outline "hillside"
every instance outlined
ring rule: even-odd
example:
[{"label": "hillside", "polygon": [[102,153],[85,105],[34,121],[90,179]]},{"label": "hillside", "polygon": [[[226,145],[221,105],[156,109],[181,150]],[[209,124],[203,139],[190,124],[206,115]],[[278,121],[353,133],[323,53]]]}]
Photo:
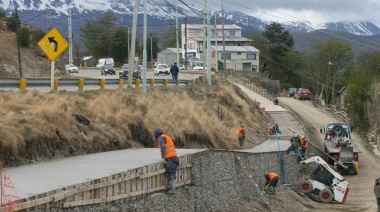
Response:
[{"label": "hillside", "polygon": [[[245,147],[254,146],[266,139],[265,134],[267,124],[270,120],[240,89],[227,81],[221,81],[210,87],[201,83],[179,88],[175,87],[159,88],[146,92],[131,90],[117,90],[91,91],[80,93],[74,93],[65,92],[57,94],[50,93],[46,94],[35,91],[20,92],[4,92],[0,94],[0,138],[0,160],[7,166],[15,166],[28,163],[78,155],[129,148],[156,147],[152,134],[153,130],[158,127],[174,138],[177,148],[193,148],[234,149],[238,148],[237,135],[238,122],[243,121],[246,125],[248,137]],[[73,114],[80,114],[91,120],[91,124],[86,126],[78,122]]]},{"label": "hillside", "polygon": [[[17,50],[16,34],[6,29],[4,20],[0,20],[0,78],[18,77],[20,76],[19,71],[18,48]],[[35,44],[31,44],[31,46],[26,48],[20,47],[20,51],[21,65],[23,77],[48,77],[50,72],[50,67],[47,58],[39,47]],[[56,72],[62,70],[63,64],[61,63],[59,58],[56,64]]]}]

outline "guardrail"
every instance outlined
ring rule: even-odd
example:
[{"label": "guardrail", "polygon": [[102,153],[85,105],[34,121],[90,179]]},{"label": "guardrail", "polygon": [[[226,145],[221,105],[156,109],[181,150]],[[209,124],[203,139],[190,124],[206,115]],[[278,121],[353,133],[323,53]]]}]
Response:
[{"label": "guardrail", "polygon": [[[66,79],[54,78],[54,86],[53,91],[57,92],[59,86],[65,87],[70,86],[78,86],[78,91],[83,91],[85,86],[99,86],[99,89],[104,89],[106,85],[116,85],[120,88],[127,84],[127,80],[121,79],[91,79],[87,78],[71,79]],[[42,87],[51,88],[51,83],[50,78],[0,78],[0,90],[7,88],[15,89],[19,88],[22,92],[27,88],[31,87],[33,88],[38,87]],[[147,79],[147,83],[151,86],[153,86],[157,84],[165,86],[169,84],[188,84],[194,80],[183,80],[155,79]],[[141,83],[141,79],[132,79],[132,84],[136,87],[134,88],[139,88]]]}]

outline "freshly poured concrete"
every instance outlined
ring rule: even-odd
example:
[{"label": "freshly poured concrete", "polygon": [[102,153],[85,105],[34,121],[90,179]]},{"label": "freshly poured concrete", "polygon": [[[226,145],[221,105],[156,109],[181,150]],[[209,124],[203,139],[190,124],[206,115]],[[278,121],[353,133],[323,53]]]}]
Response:
[{"label": "freshly poured concrete", "polygon": [[[23,198],[42,193],[80,183],[131,170],[140,167],[159,162],[161,161],[160,152],[158,148],[145,148],[143,149],[130,149],[107,152],[67,158],[46,162],[36,163],[38,164],[26,165],[7,169],[11,180],[17,191],[20,198]],[[198,152],[205,151],[205,149],[177,149],[177,153],[181,156]]]}]

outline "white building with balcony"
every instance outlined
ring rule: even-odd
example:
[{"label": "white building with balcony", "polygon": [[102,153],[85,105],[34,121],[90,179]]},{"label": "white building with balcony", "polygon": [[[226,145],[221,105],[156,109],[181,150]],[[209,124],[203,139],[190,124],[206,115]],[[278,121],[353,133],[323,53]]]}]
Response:
[{"label": "white building with balcony", "polygon": [[[226,62],[226,69],[243,70],[258,70],[259,62],[259,51],[250,44],[252,44],[252,40],[241,36],[241,27],[234,24],[232,25],[224,25],[226,53],[227,58],[231,57]],[[188,61],[192,59],[199,60],[203,60],[203,54],[205,54],[207,49],[203,49],[204,35],[204,25],[200,24],[181,24],[181,51],[183,56],[183,60],[185,60],[186,51],[187,51],[187,59]],[[223,40],[222,25],[217,25],[216,30],[213,26],[211,29],[211,51],[215,50],[216,46],[218,47],[218,61],[222,63],[222,68],[224,62],[221,49],[223,45]],[[215,53],[214,51],[214,59],[213,57],[210,62],[215,65],[216,62]],[[250,58],[250,55],[256,55],[254,60]],[[186,46],[188,50],[185,50]]]}]

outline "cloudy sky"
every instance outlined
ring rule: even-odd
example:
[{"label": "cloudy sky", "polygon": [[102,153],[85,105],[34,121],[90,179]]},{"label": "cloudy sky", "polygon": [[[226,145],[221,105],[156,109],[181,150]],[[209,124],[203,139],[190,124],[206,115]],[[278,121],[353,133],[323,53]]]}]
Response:
[{"label": "cloudy sky", "polygon": [[[244,12],[250,15],[266,20],[283,22],[290,21],[309,21],[312,23],[316,24],[335,21],[370,21],[380,27],[380,0],[224,0],[225,10],[231,9]],[[213,10],[218,10],[221,6],[221,0],[210,0],[210,5]],[[203,0],[184,0],[198,8],[203,4]]]}]

